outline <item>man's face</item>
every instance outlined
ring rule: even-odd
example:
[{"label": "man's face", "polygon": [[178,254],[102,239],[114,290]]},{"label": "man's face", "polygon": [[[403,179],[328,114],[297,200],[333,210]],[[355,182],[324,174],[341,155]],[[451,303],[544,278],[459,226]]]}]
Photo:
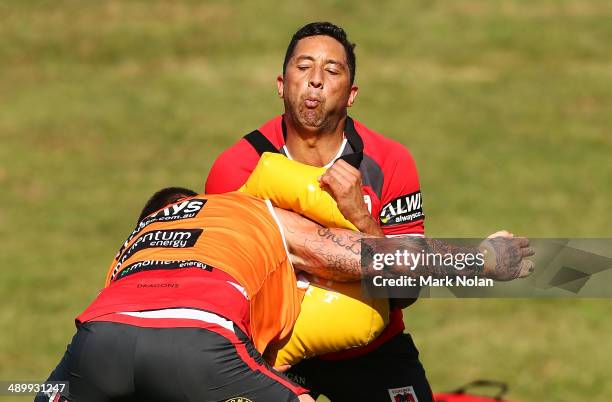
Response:
[{"label": "man's face", "polygon": [[300,40],[295,47],[293,54],[287,64],[284,76],[279,76],[277,80],[279,95],[284,99],[285,112],[292,115],[294,122],[305,128],[316,130],[333,129],[337,124],[338,120],[346,114],[346,108],[352,105],[356,96],[358,88],[350,84],[350,73],[344,48],[340,43],[333,38],[326,36],[320,35],[305,38]]}]

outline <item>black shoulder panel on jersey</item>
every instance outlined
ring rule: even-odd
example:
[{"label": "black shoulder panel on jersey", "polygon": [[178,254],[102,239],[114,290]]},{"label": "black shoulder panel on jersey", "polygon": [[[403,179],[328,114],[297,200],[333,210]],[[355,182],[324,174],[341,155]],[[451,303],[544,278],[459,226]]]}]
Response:
[{"label": "black shoulder panel on jersey", "polygon": [[384,181],[384,174],[381,168],[376,161],[367,155],[365,155],[359,169],[361,173],[362,177],[362,183],[363,185],[371,187],[372,189],[379,199],[382,199],[382,189]]},{"label": "black shoulder panel on jersey", "polygon": [[349,154],[341,156],[340,159],[342,159],[357,169],[359,169],[361,163],[363,158],[363,152],[364,146],[363,141],[360,136],[355,129],[353,120],[347,115],[344,131],[346,137],[348,142],[351,146],[354,151],[354,153]]},{"label": "black shoulder panel on jersey", "polygon": [[255,130],[242,137],[250,143],[260,156],[265,152],[279,153],[279,151],[259,130]]}]

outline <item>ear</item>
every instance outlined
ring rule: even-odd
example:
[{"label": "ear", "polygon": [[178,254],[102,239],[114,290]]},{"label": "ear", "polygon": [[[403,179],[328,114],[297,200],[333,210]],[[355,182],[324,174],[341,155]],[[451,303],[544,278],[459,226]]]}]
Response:
[{"label": "ear", "polygon": [[357,95],[359,87],[355,85],[352,85],[350,90],[349,97],[347,103],[347,107],[351,107],[353,104]]},{"label": "ear", "polygon": [[277,92],[279,97],[283,99],[284,87],[283,75],[278,75],[277,78]]}]

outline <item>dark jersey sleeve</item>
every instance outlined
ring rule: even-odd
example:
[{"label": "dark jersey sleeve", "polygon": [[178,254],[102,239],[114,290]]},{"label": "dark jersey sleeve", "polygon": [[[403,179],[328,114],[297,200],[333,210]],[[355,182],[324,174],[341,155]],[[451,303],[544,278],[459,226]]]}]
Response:
[{"label": "dark jersey sleeve", "polygon": [[419,180],[415,162],[407,149],[401,145],[397,143],[387,161],[389,168],[385,172],[385,180],[381,198],[380,225],[385,235],[396,235],[407,234],[424,235],[424,218]]},{"label": "dark jersey sleeve", "polygon": [[247,180],[249,176],[257,164],[259,156],[253,147],[244,139],[241,139],[225,151],[215,160],[207,178],[205,186],[205,193],[210,194],[215,194],[234,191],[238,190]]}]

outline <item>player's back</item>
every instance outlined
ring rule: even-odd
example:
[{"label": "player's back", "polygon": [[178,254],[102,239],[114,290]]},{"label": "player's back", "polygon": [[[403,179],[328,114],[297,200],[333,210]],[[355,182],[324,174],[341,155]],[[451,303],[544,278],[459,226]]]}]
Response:
[{"label": "player's back", "polygon": [[[286,251],[282,234],[271,206],[268,202],[240,193],[229,193],[217,195],[199,195],[183,199],[142,219],[118,252],[107,273],[105,293],[115,295],[104,303],[104,308],[96,310],[95,316],[109,312],[181,307],[188,301],[190,307],[205,309],[220,304],[207,293],[211,285],[211,269],[227,274],[236,288],[242,291],[248,300],[250,313],[250,327],[256,348],[263,348],[271,339],[288,334],[299,312],[299,297],[297,292],[295,276]],[[152,282],[163,284],[170,283],[174,286],[148,286]]]}]

